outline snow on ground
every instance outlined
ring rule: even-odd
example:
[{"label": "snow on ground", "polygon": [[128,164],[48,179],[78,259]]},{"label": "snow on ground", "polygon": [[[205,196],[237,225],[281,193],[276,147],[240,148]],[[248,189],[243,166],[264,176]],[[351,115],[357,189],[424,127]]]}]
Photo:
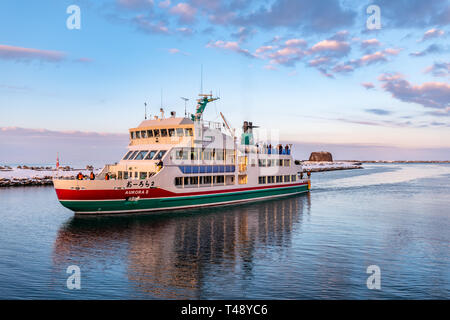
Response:
[{"label": "snow on ground", "polygon": [[[75,169],[70,171],[66,171],[60,170],[59,171],[53,170],[39,170],[25,169],[13,168],[10,170],[0,170],[0,179],[14,180],[23,179],[42,179],[46,177],[62,176],[67,177],[74,176],[81,171],[85,175],[89,175],[91,171],[85,169],[81,170],[79,169]],[[100,169],[94,169],[94,173],[97,174],[102,170]]]},{"label": "snow on ground", "polygon": [[303,160],[302,165],[304,171],[323,171],[337,170],[344,169],[351,169],[362,168],[361,164],[356,162],[318,162],[308,161],[304,161]]}]

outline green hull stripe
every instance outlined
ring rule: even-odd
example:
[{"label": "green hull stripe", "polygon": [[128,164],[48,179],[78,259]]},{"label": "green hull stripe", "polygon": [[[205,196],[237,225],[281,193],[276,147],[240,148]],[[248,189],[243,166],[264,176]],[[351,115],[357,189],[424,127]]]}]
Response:
[{"label": "green hull stripe", "polygon": [[115,211],[162,210],[169,208],[174,209],[178,207],[197,206],[218,204],[226,202],[248,200],[274,196],[280,196],[309,191],[307,185],[294,186],[296,187],[265,189],[242,192],[225,193],[182,197],[140,199],[136,201],[119,200],[109,201],[61,201],[62,205],[71,210],[77,212],[92,212]]}]

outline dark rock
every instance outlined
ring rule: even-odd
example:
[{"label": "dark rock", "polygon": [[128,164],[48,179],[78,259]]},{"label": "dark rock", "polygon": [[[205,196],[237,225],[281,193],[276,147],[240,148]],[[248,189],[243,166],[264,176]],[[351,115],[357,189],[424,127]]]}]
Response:
[{"label": "dark rock", "polygon": [[332,154],[329,152],[323,151],[319,151],[321,152],[312,152],[309,158],[309,161],[324,161],[331,162],[333,161]]}]

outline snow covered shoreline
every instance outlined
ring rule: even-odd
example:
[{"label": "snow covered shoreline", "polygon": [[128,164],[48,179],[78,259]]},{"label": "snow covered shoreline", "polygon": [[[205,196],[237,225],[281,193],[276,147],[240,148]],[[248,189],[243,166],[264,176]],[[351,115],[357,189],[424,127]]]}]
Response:
[{"label": "snow covered shoreline", "polygon": [[65,167],[58,170],[48,167],[34,167],[32,168],[24,166],[15,167],[15,168],[8,166],[0,166],[0,187],[29,186],[35,186],[52,185],[52,179],[54,176],[75,177],[80,171],[84,175],[89,175],[92,170],[96,175],[101,169],[77,169]]},{"label": "snow covered shoreline", "polygon": [[338,170],[359,169],[363,169],[363,168],[360,162],[346,162],[342,161],[338,162],[328,162],[322,161],[318,162],[314,161],[304,161],[302,162],[303,172],[309,172],[307,171],[314,172],[331,171]]}]

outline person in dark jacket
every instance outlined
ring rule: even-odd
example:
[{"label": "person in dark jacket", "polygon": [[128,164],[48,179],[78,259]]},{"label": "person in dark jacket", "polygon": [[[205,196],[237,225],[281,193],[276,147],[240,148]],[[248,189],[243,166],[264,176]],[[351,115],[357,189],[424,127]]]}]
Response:
[{"label": "person in dark jacket", "polygon": [[90,180],[95,180],[95,176],[93,172],[91,170],[90,176]]}]

